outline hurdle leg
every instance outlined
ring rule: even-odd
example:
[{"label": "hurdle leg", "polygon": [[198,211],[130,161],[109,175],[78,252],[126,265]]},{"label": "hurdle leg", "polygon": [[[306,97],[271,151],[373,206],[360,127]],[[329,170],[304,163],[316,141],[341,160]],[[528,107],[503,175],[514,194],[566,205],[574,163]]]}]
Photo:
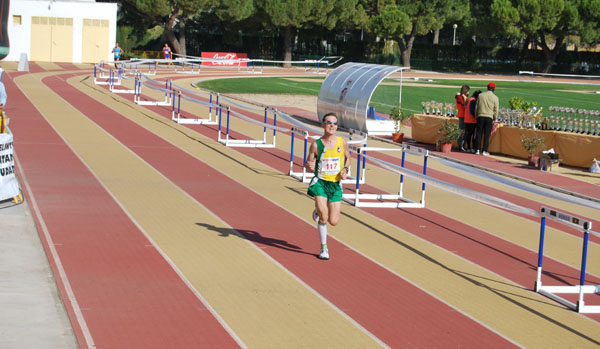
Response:
[{"label": "hurdle leg", "polygon": [[308,138],[308,133],[305,133],[304,140],[303,160],[302,170],[303,172],[302,179],[302,181],[303,183],[306,178],[306,166],[307,156]]},{"label": "hurdle leg", "polygon": [[263,129],[263,142],[266,143],[266,133],[267,129],[266,127],[268,112],[268,108],[265,107],[264,114],[264,121],[263,121],[265,125]]},{"label": "hurdle leg", "polygon": [[[424,183],[422,183],[422,194],[421,203],[423,206],[424,208],[425,204],[425,194],[426,184]],[[427,175],[427,165],[428,155],[426,155],[424,156],[423,175]]]},{"label": "hurdle leg", "polygon": [[212,121],[212,93],[210,93],[209,96],[209,120]]},{"label": "hurdle leg", "polygon": [[[221,141],[222,127],[221,129],[222,119],[222,106],[220,105],[218,105],[218,112],[216,112],[218,115],[218,141]],[[217,97],[218,99],[218,96]]]},{"label": "hurdle leg", "polygon": [[295,134],[293,131],[291,134],[291,139],[290,158],[290,166],[289,175],[292,175],[293,171],[294,161],[293,163],[294,157],[294,146]]},{"label": "hurdle leg", "polygon": [[226,136],[226,142],[230,141],[229,140],[229,135],[230,117],[230,106],[228,106],[227,109],[227,119]]},{"label": "hurdle leg", "polygon": [[[276,146],[276,133],[277,115],[277,111],[275,108],[273,116],[274,120],[273,127],[274,125],[273,132],[273,146]],[[266,139],[265,142],[266,144]]]},{"label": "hurdle leg", "polygon": [[359,149],[359,151],[357,155],[357,175],[355,189],[355,195],[354,206],[358,206],[359,202],[359,198],[360,194],[359,195],[360,180],[360,176],[359,178],[360,172],[360,168],[361,156],[364,162],[364,157],[362,157],[362,153],[361,154],[362,149]]},{"label": "hurdle leg", "polygon": [[580,312],[585,305],[584,300],[584,295],[585,277],[586,269],[587,253],[589,237],[589,232],[587,229],[584,233],[582,256],[581,269],[580,278],[580,282],[579,299],[577,303],[577,312]]},{"label": "hurdle leg", "polygon": [[[400,176],[400,181],[399,196],[402,197],[403,195],[403,182],[404,176],[402,173]],[[404,147],[402,153],[401,167],[404,168],[405,168],[405,154]]]},{"label": "hurdle leg", "polygon": [[538,254],[538,259],[537,274],[536,281],[534,287],[534,291],[538,292],[541,287],[542,287],[542,283],[541,279],[542,275],[543,252],[544,247],[545,231],[546,217],[541,217],[540,230],[540,236]]}]

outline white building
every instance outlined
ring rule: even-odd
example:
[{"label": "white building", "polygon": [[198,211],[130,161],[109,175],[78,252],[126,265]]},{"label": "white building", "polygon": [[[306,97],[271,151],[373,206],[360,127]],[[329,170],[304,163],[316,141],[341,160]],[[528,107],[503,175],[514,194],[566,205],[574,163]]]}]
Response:
[{"label": "white building", "polygon": [[39,0],[11,0],[7,26],[10,43],[10,51],[5,60],[10,61],[18,61],[22,53],[26,53],[29,61],[63,62],[80,63],[95,63],[101,60],[108,61],[112,60],[111,52],[116,39],[117,3],[97,3],[93,0]]}]

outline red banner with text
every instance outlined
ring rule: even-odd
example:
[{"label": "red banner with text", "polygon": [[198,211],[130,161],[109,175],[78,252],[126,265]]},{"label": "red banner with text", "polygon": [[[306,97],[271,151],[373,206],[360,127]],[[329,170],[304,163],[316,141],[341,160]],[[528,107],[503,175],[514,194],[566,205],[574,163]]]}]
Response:
[{"label": "red banner with text", "polygon": [[247,61],[243,60],[238,62],[239,59],[247,59],[247,53],[214,52],[202,52],[201,57],[204,59],[209,59],[213,61],[203,61],[201,65],[212,66],[247,66]]}]

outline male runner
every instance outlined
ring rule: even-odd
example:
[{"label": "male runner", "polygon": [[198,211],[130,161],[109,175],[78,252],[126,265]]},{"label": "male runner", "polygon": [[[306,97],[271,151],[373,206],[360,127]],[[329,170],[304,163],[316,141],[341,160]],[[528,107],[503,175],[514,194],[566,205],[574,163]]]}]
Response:
[{"label": "male runner", "polygon": [[[164,58],[165,60],[169,60],[172,59],[172,52],[169,46],[165,42],[165,44],[163,48],[163,52]],[[172,62],[169,62],[168,65],[172,65]]]},{"label": "male runner", "polygon": [[112,52],[114,56],[115,68],[118,68],[118,64],[116,63],[120,60],[121,52],[122,54],[122,50],[119,46],[119,44],[117,41],[115,45],[115,46],[112,50]]},{"label": "male runner", "polygon": [[318,229],[321,245],[320,259],[329,259],[327,244],[327,222],[333,226],[337,225],[340,216],[342,193],[341,179],[346,179],[348,175],[348,167],[350,159],[350,154],[346,140],[336,135],[337,127],[337,116],[333,113],[327,113],[323,118],[322,124],[325,134],[311,144],[306,164],[306,169],[315,174],[308,188],[308,195],[315,197],[315,210],[313,214],[313,219],[318,222]]}]

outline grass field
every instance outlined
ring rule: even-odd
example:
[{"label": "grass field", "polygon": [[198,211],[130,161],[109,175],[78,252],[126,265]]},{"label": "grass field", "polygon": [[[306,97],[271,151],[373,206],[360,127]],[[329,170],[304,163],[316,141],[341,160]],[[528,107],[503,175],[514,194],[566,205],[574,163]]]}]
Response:
[{"label": "grass field", "polygon": [[[539,107],[543,107],[543,113],[549,115],[548,106],[558,106],[582,109],[596,110],[600,109],[600,95],[594,92],[600,90],[600,86],[576,84],[566,84],[494,81],[497,85],[496,95],[500,98],[500,108],[508,108],[508,100],[515,95],[521,97],[526,101],[537,102]],[[311,95],[317,95],[324,77],[304,78],[300,79],[280,77],[253,77],[251,78],[234,78],[210,80],[197,83],[199,87],[222,93],[294,94]],[[426,81],[405,81],[402,90],[402,108],[405,112],[414,113],[422,111],[421,102],[433,100],[444,103],[454,103],[454,97],[461,85],[468,84],[471,88],[471,93],[479,89],[485,92],[487,81],[452,80],[441,79]],[[399,91],[399,82],[392,79],[387,79],[376,90],[370,102],[378,112],[388,113],[392,106],[398,103]]]}]

